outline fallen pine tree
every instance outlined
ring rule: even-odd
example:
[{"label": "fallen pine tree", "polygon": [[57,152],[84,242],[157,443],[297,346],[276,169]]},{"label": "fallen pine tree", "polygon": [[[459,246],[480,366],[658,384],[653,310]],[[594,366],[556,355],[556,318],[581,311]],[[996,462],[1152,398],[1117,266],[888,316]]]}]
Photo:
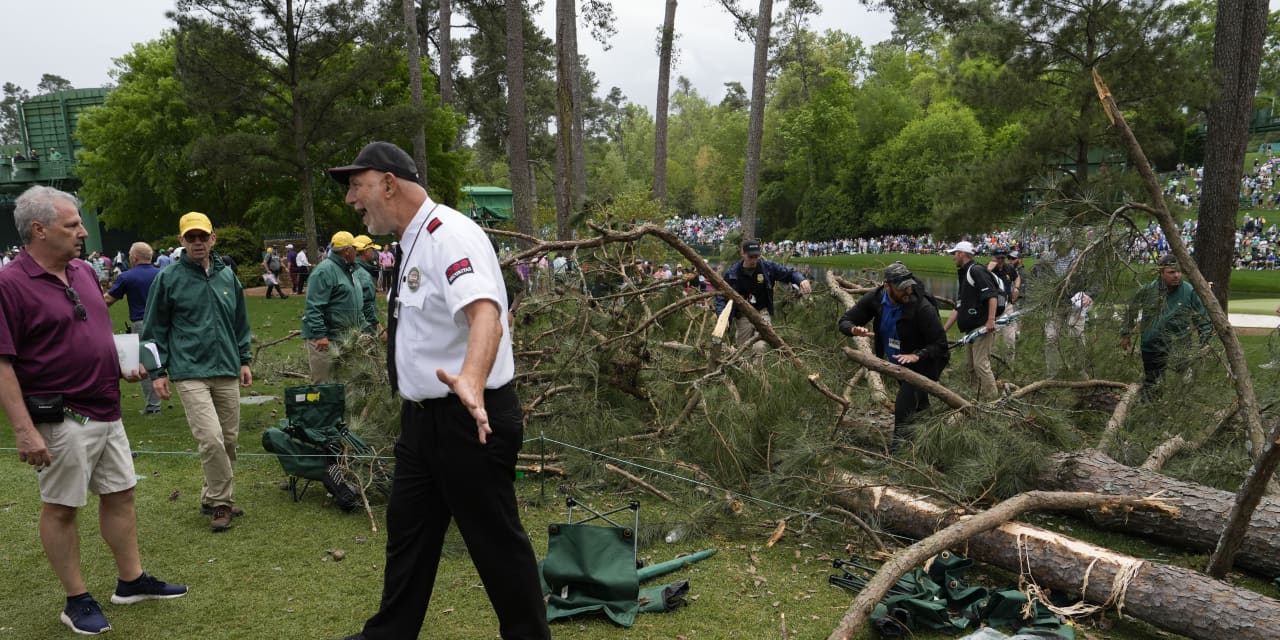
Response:
[{"label": "fallen pine tree", "polygon": [[[1198,640],[1272,640],[1280,626],[1280,601],[1225,583],[1194,571],[1139,559],[1033,526],[1014,522],[1007,522],[984,532],[951,542],[967,556],[1019,574],[1039,588],[1077,595],[1086,602],[1105,607],[1112,606],[1122,615],[1129,615],[1164,630]],[[922,496],[891,487],[869,485],[857,477],[840,471],[833,479],[843,489],[833,492],[829,499],[840,506],[876,519],[884,529],[917,538],[925,538],[952,524],[970,516],[957,509],[943,507]]]},{"label": "fallen pine tree", "polygon": [[[1039,488],[1066,491],[1081,491],[1117,495],[1155,495],[1179,507],[1180,514],[1176,516],[1155,512],[1091,509],[1086,512],[1092,522],[1101,527],[1134,534],[1196,551],[1209,551],[1214,549],[1221,534],[1234,498],[1233,493],[1174,479],[1152,471],[1123,465],[1095,448],[1078,452],[1065,452],[1055,456],[1053,464],[1039,483]],[[1235,559],[1235,566],[1257,572],[1270,578],[1280,576],[1280,501],[1268,497],[1263,499],[1254,513],[1242,547]]]}]

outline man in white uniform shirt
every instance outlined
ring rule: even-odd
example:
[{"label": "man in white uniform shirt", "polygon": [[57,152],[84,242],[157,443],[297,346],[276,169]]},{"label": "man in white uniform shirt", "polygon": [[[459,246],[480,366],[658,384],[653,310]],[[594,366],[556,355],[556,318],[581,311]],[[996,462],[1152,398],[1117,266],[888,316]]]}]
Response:
[{"label": "man in white uniform shirt", "polygon": [[300,245],[296,253],[295,262],[298,268],[297,274],[297,278],[294,284],[294,293],[300,295],[304,293],[306,283],[311,268],[311,264],[307,255],[305,246]]},{"label": "man in white uniform shirt", "polygon": [[465,215],[432,201],[420,185],[413,159],[391,143],[375,142],[365,146],[351,165],[329,169],[330,176],[347,187],[346,202],[360,212],[371,236],[392,233],[399,239],[398,273],[389,292],[388,365],[393,391],[402,398],[400,435],[396,445],[395,475],[387,512],[388,534],[383,593],[379,611],[365,623],[364,630],[344,640],[396,640],[418,637],[427,610],[448,525],[455,519],[499,621],[502,639],[550,639],[533,550],[519,519],[513,482],[516,458],[523,440],[522,413],[513,385],[514,367],[505,288],[497,257],[485,233]]}]

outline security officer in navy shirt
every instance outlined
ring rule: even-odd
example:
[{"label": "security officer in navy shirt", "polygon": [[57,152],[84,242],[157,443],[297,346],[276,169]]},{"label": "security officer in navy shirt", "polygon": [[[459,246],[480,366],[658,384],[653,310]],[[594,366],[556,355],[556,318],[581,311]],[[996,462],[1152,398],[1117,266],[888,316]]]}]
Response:
[{"label": "security officer in navy shirt", "polygon": [[[800,272],[761,258],[761,246],[759,240],[746,240],[741,247],[741,259],[729,267],[723,275],[724,280],[762,315],[766,323],[770,322],[774,311],[773,298],[773,284],[779,280],[798,285],[803,294],[811,293],[811,285]],[[760,352],[768,347],[759,337],[754,326],[744,315],[737,314],[735,309],[736,344],[741,348],[755,340],[753,347]],[[717,315],[722,312],[728,301],[727,295],[716,297],[715,310]]]},{"label": "security officer in navy shirt", "polygon": [[[946,333],[943,329],[936,303],[901,262],[896,262],[885,268],[883,284],[865,295],[841,317],[839,331],[845,335],[873,338],[874,351],[878,357],[905,367],[934,381],[938,380],[950,359]],[[928,393],[901,380],[895,402],[893,448],[897,448],[911,437],[911,423],[913,415],[928,408]],[[870,322],[871,330],[865,327]]]}]

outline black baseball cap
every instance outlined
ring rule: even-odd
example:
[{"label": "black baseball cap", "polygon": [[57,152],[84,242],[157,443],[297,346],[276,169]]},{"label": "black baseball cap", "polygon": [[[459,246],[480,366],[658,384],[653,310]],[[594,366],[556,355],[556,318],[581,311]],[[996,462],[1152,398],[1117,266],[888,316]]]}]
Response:
[{"label": "black baseball cap", "polygon": [[351,165],[331,168],[327,170],[331,178],[344,185],[348,185],[351,173],[369,170],[391,173],[399,178],[416,182],[420,182],[414,161],[405,151],[392,143],[379,141],[370,143],[362,149]]},{"label": "black baseball cap", "polygon": [[761,246],[759,240],[748,240],[742,243],[741,248],[744,254],[748,256],[753,257],[761,255]]}]

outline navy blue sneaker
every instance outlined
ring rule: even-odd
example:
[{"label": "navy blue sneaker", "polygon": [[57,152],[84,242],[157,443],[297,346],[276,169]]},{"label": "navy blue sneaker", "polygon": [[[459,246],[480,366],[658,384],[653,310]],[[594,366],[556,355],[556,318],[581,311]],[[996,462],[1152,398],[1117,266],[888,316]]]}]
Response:
[{"label": "navy blue sneaker", "polygon": [[111,630],[111,626],[103,614],[99,605],[93,597],[87,593],[68,602],[60,616],[61,621],[78,634],[87,635],[96,635]]},{"label": "navy blue sneaker", "polygon": [[113,604],[123,605],[130,604],[152,599],[170,599],[185,596],[189,589],[184,585],[170,584],[144,573],[131,584],[118,579],[116,589],[111,598]]}]

